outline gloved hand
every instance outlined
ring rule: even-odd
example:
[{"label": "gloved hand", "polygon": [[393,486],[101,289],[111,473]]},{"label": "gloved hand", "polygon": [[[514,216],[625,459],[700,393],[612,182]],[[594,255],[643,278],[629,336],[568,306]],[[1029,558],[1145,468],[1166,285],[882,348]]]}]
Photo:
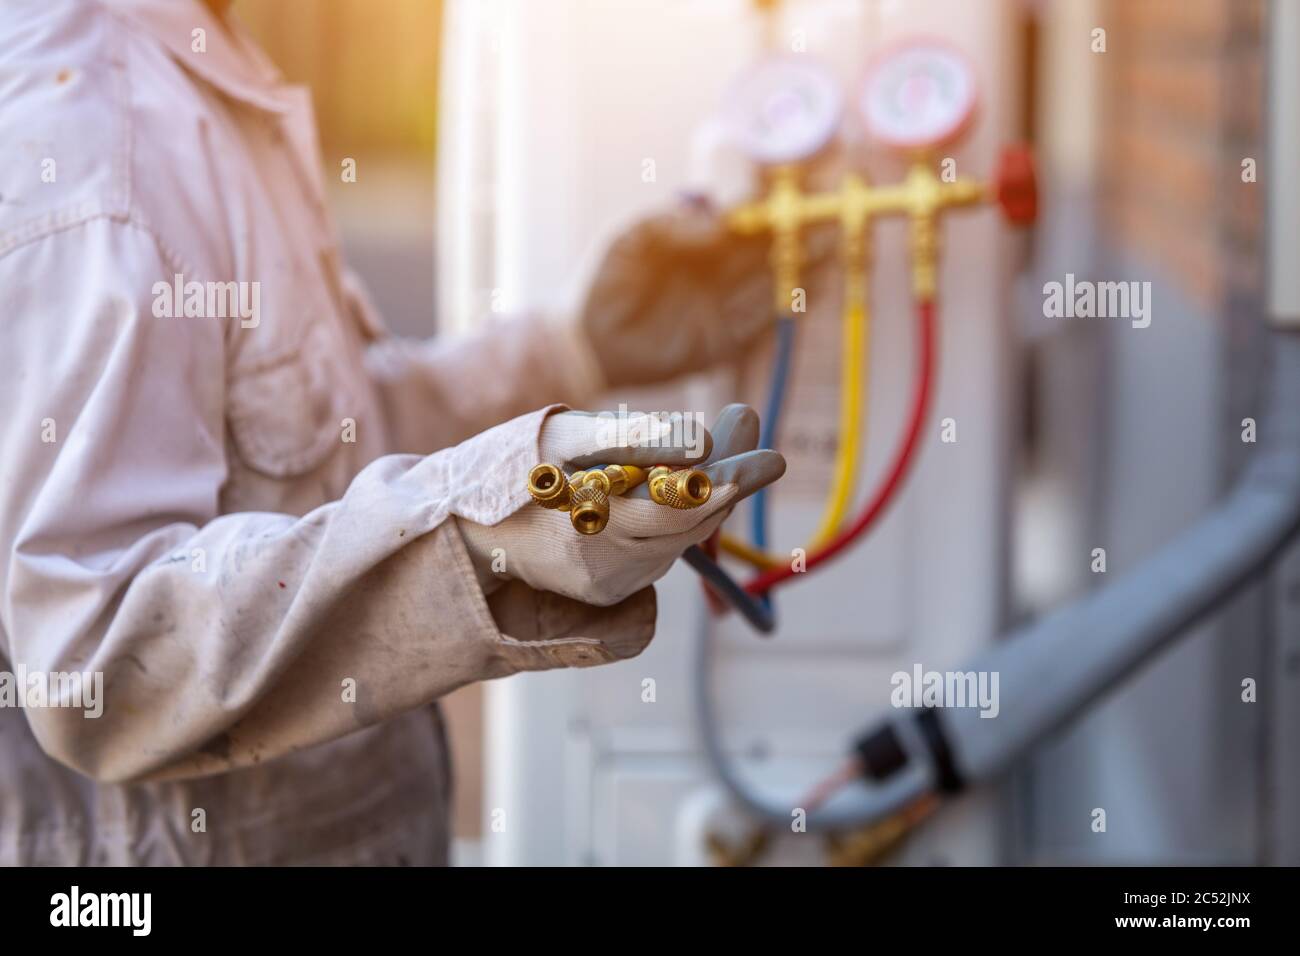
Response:
[{"label": "gloved hand", "polygon": [[[772,450],[755,450],[759,434],[758,416],[751,408],[736,404],[722,410],[710,435],[701,424],[674,445],[665,444],[673,426],[646,416],[629,416],[619,442],[611,443],[612,417],[580,412],[562,412],[547,419],[540,438],[540,460],[560,465],[567,473],[591,466],[615,463],[648,466],[659,464],[701,467],[713,481],[713,492],[704,506],[679,511],[653,503],[644,484],[624,496],[611,497],[609,522],[600,534],[585,537],[572,530],[567,512],[527,505],[493,527],[457,519],[485,592],[510,577],[591,605],[613,606],[662,577],[685,549],[708,538],[740,500],[781,477],[785,469],[784,457]],[[710,453],[715,446],[725,457]]]},{"label": "gloved hand", "polygon": [[[728,229],[722,215],[700,202],[684,203],[673,210],[639,222],[612,244],[595,274],[578,321],[607,382],[614,386],[654,384],[740,357],[774,321],[773,282],[768,263],[770,235],[741,236]],[[804,270],[809,299],[832,287],[826,280],[836,247],[837,230],[830,225],[805,231]]]}]

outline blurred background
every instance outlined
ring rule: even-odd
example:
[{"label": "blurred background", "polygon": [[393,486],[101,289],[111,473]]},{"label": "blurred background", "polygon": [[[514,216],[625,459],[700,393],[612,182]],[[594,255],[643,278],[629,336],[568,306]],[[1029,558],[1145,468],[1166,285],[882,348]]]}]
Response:
[{"label": "blurred background", "polygon": [[[427,335],[433,331],[433,269],[442,13],[441,0],[384,0],[380,4],[351,0],[238,0],[233,9],[289,81],[308,85],[312,92],[332,204],[351,264],[365,277],[389,325],[410,334]],[[339,171],[342,160],[355,159],[359,172],[356,183],[343,183]]]},{"label": "blurred background", "polygon": [[[935,416],[958,421],[959,442],[927,449],[900,505],[850,560],[780,593],[783,629],[766,643],[723,621],[717,695],[729,749],[756,784],[790,797],[837,762],[855,733],[888,705],[891,672],[956,667],[1016,623],[1102,583],[1090,567],[1093,548],[1106,548],[1110,576],[1134,565],[1205,511],[1242,467],[1241,420],[1260,411],[1265,7],[1260,0],[542,0],[238,0],[235,9],[290,80],[312,86],[336,217],[348,255],[393,328],[409,335],[454,334],[501,311],[570,309],[600,249],[622,226],[696,188],[727,204],[756,194],[758,174],[718,133],[718,108],[737,73],[771,52],[812,56],[832,70],[852,101],[872,54],[911,35],[942,36],[971,57],[982,94],[977,122],[950,151],[963,175],[989,176],[1002,143],[1029,141],[1039,160],[1040,218],[1033,230],[1012,233],[990,209],[947,217],[941,290],[942,376]],[[1283,728],[1296,726],[1300,628],[1262,588],[1242,598],[1120,689],[997,788],[962,797],[888,859],[908,863],[1245,863],[1300,861],[1300,772]],[[459,692],[447,701],[458,767],[457,858],[463,863],[711,863],[709,834],[742,826],[701,757],[689,702],[699,586],[678,569],[660,587],[661,625],[644,656],[612,668],[524,675]],[[781,547],[802,541],[816,520],[836,447],[838,306],[813,303],[801,341],[782,442],[791,470],[774,496],[774,539]],[[889,223],[876,231],[872,380],[865,449],[869,485],[900,426],[912,358],[903,226]],[[1081,279],[1152,282],[1153,323],[1044,317],[1043,284]],[[769,357],[761,354],[727,372],[651,392],[613,391],[606,399],[642,408],[711,411],[732,399],[760,400]],[[899,160],[875,148],[851,118],[815,173],[828,180],[854,168],[883,183],[900,178]],[[772,846],[758,862],[823,862],[820,846]],[[1269,675],[1276,681],[1257,704],[1241,702],[1241,679]],[[339,181],[339,162],[357,159],[357,182]],[[1246,158],[1260,163],[1259,182],[1242,181]],[[1090,828],[1095,807],[1108,810],[1106,833]]]}]

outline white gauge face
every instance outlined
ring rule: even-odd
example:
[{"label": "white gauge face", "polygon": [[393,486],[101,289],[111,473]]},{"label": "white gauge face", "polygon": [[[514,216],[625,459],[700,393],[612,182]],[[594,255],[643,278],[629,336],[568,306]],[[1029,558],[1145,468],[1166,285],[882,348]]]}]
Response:
[{"label": "white gauge face", "polygon": [[958,51],[939,42],[923,41],[908,45],[885,55],[870,68],[860,102],[860,108],[868,130],[873,138],[890,146],[909,149],[940,145],[955,137],[973,114],[977,97],[976,82],[968,61]]},{"label": "white gauge face", "polygon": [[842,100],[835,80],[815,63],[782,58],[764,62],[740,78],[727,98],[724,119],[733,140],[753,160],[767,164],[781,164],[799,161],[816,153],[829,142],[837,130],[842,114]]}]

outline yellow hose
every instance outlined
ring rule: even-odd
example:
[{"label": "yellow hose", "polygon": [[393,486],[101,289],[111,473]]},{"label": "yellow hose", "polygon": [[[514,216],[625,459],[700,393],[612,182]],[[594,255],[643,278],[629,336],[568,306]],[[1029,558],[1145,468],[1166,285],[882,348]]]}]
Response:
[{"label": "yellow hose", "polygon": [[769,570],[782,565],[784,562],[737,538],[724,534],[719,538],[719,546],[721,550],[762,570]]},{"label": "yellow hose", "polygon": [[843,317],[839,439],[833,483],[820,523],[807,550],[813,551],[835,535],[853,501],[857,478],[864,389],[864,368],[868,360],[866,354],[869,341],[869,314],[861,296],[855,296],[846,306]]},{"label": "yellow hose", "polygon": [[[862,427],[866,371],[869,366],[870,312],[866,305],[865,281],[860,274],[851,274],[846,281],[846,301],[842,316],[842,349],[839,421],[839,440],[832,482],[819,525],[805,551],[812,552],[835,535],[853,501],[860,461],[859,446]],[[723,551],[762,570],[784,565],[787,559],[769,554],[731,536],[723,534],[719,543]]]}]

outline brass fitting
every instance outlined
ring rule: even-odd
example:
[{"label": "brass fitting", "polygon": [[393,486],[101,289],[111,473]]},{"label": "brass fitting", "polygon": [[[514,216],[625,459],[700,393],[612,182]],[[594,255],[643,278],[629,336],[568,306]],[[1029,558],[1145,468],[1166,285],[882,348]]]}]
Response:
[{"label": "brass fitting", "polygon": [[678,509],[689,509],[701,506],[709,499],[712,489],[711,481],[705,472],[695,469],[685,469],[674,471],[666,466],[657,466],[649,470],[648,477],[650,498],[657,504]]},{"label": "brass fitting", "polygon": [[968,179],[960,179],[950,182],[943,181],[935,174],[929,157],[921,153],[913,162],[903,181],[895,186],[882,188],[878,195],[878,207],[882,213],[902,213],[910,218],[910,242],[913,294],[919,300],[933,299],[937,290],[937,277],[940,248],[939,216],[948,209],[973,206],[987,199],[985,185]]},{"label": "brass fitting", "polygon": [[613,493],[613,486],[610,476],[603,470],[587,470],[589,471],[578,472],[569,479],[575,493],[582,487],[592,486],[601,489],[607,496]]},{"label": "brass fitting", "polygon": [[766,828],[759,828],[751,831],[734,843],[713,832],[706,833],[705,840],[706,849],[714,866],[723,867],[750,867],[758,865],[759,860],[766,854],[772,842],[771,833]]},{"label": "brass fitting", "polygon": [[528,491],[535,502],[544,508],[555,509],[566,509],[570,507],[571,489],[569,481],[557,465],[543,463],[536,466],[530,471],[528,481]]},{"label": "brass fitting", "polygon": [[610,465],[603,469],[610,481],[611,486],[610,493],[614,495],[622,495],[646,480],[646,469],[630,465]]},{"label": "brass fitting", "polygon": [[581,534],[592,535],[600,533],[607,526],[609,515],[609,498],[611,483],[604,471],[585,472],[581,482],[572,492],[572,500],[570,513],[572,526]]},{"label": "brass fitting", "polygon": [[708,476],[701,471],[688,469],[676,471],[664,466],[649,470],[633,465],[609,465],[604,468],[577,471],[567,477],[558,466],[543,462],[529,472],[528,491],[535,502],[544,508],[568,510],[574,529],[584,535],[598,534],[607,527],[610,511],[609,498],[613,495],[621,495],[652,477],[651,498],[661,505],[677,508],[695,508],[708,500],[712,489]]},{"label": "brass fitting", "polygon": [[[876,187],[850,172],[836,189],[824,192],[803,192],[794,166],[775,167],[766,196],[730,210],[727,221],[731,229],[748,236],[765,230],[771,233],[770,265],[774,278],[775,305],[779,312],[789,312],[791,290],[798,285],[801,262],[801,230],[810,224],[839,220],[847,244],[841,249],[847,267],[854,268],[853,258],[858,252],[853,235],[864,235],[874,219],[891,216],[905,216],[910,219],[910,244],[914,295],[921,300],[935,297],[939,252],[939,217],[948,209],[977,205],[990,197],[986,185],[969,179],[941,180],[932,167],[932,157],[922,152],[915,156],[903,181]],[[1028,159],[1013,159],[1006,189],[1018,191],[1006,204],[1009,215],[1030,218],[1036,205],[1033,197],[1026,198],[1033,189],[1032,166]],[[849,276],[850,286],[858,280]]]},{"label": "brass fitting", "polygon": [[791,313],[794,290],[799,287],[802,256],[801,230],[806,225],[817,220],[820,216],[808,210],[805,195],[800,188],[798,168],[793,165],[783,165],[772,168],[770,192],[764,198],[733,209],[728,217],[729,227],[743,234],[752,234],[765,230],[772,232],[772,242],[769,252],[769,262],[774,278],[773,290],[775,310],[780,314]]},{"label": "brass fitting", "polygon": [[912,833],[938,806],[938,798],[926,796],[886,818],[854,831],[828,834],[826,841],[827,862],[834,867],[856,867],[877,865],[902,845]]},{"label": "brass fitting", "polygon": [[645,469],[629,465],[610,465],[601,470],[576,471],[569,479],[571,494],[570,516],[574,528],[581,534],[590,535],[600,533],[607,526],[609,515],[609,496],[620,495],[645,480]]}]

